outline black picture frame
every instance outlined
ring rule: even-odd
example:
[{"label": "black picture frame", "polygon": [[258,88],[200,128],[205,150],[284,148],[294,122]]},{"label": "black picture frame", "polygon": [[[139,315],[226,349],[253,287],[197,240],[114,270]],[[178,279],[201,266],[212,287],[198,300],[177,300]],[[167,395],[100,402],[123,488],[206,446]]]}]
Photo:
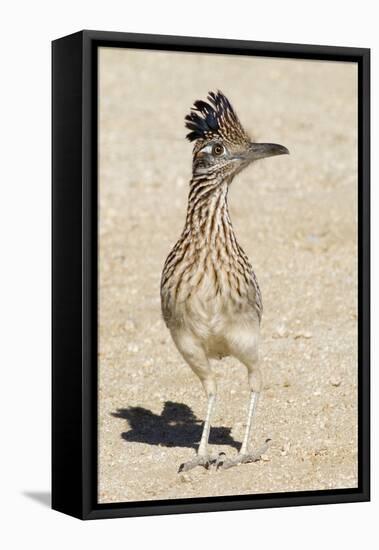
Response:
[{"label": "black picture frame", "polygon": [[[88,519],[288,506],[366,501],[370,499],[370,49],[357,48],[150,35],[85,30],[56,40],[52,44],[52,158],[53,266],[52,323],[52,508],[81,519]],[[97,503],[97,53],[100,46],[188,52],[220,53],[225,54],[356,62],[358,66],[358,210],[358,257],[359,265],[358,350],[359,364],[358,387],[358,481],[358,488],[281,493],[104,504]]]}]

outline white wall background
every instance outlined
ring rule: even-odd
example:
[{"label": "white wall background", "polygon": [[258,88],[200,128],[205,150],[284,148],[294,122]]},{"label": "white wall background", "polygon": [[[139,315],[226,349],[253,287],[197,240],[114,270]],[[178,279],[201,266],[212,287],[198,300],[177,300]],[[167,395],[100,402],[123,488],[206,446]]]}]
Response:
[{"label": "white wall background", "polygon": [[[192,0],[180,3],[167,0],[130,2],[113,0],[25,1],[4,4],[1,11],[0,118],[1,157],[0,166],[0,248],[1,254],[0,287],[1,343],[0,353],[1,459],[0,475],[1,539],[5,548],[91,548],[173,548],[188,549],[210,547],[219,549],[239,547],[302,549],[376,547],[378,537],[376,524],[379,510],[375,469],[378,465],[377,440],[374,436],[373,502],[357,504],[100,521],[84,523],[52,511],[39,501],[46,499],[50,481],[50,103],[50,40],[84,28],[92,29],[201,36],[368,47],[372,47],[373,152],[378,151],[378,122],[375,98],[378,94],[378,64],[379,40],[375,2],[366,0],[360,2],[324,0],[310,3],[303,0],[268,1]],[[373,242],[378,233],[378,193],[377,189],[378,161],[373,154]],[[375,328],[379,322],[377,308],[373,307],[373,348],[375,352]],[[373,254],[373,279],[378,276],[378,258]],[[377,425],[378,399],[374,403],[374,431]],[[377,285],[373,290],[373,301],[377,296]],[[26,494],[37,493],[37,499]]]}]

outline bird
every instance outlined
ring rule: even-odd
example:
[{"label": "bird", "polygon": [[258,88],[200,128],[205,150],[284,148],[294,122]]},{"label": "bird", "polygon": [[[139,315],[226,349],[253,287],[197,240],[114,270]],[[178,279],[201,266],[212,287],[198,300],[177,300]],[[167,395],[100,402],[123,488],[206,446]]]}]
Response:
[{"label": "bird", "polygon": [[[178,351],[201,382],[207,398],[207,408],[200,441],[195,457],[179,466],[179,472],[190,470],[196,466],[226,468],[257,461],[267,449],[268,439],[260,452],[252,452],[250,448],[252,425],[262,387],[262,377],[258,357],[260,330],[263,308],[260,288],[250,261],[237,240],[228,210],[228,191],[233,180],[245,168],[259,159],[289,153],[287,148],[279,144],[253,142],[243,127],[230,101],[221,91],[209,91],[206,100],[196,100],[185,120],[185,125],[189,132],[186,137],[193,145],[192,176],[189,185],[188,201],[184,227],[181,235],[165,261],[162,273],[160,289],[162,316]],[[208,441],[217,393],[217,382],[210,362],[227,356],[234,357],[246,367],[249,392],[246,426],[241,447],[236,457],[227,457],[224,452],[214,456],[209,453]]]}]

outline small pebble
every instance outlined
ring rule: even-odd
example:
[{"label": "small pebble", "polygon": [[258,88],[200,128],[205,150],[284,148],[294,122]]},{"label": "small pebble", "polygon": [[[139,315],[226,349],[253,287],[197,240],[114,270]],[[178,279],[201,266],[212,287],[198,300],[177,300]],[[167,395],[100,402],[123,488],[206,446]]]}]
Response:
[{"label": "small pebble", "polygon": [[278,325],[272,335],[273,338],[285,338],[289,336],[289,333],[285,325],[283,324],[279,324],[281,325]]},{"label": "small pebble", "polygon": [[294,339],[305,338],[303,339],[308,339],[312,338],[312,333],[309,331],[300,331],[296,333],[295,332]]},{"label": "small pebble", "polygon": [[328,450],[325,448],[320,448],[322,449],[317,449],[314,451],[314,455],[317,456],[324,456],[328,454]]},{"label": "small pebble", "polygon": [[132,353],[136,353],[140,350],[139,349],[138,345],[134,343],[129,343],[127,347],[128,352]]},{"label": "small pebble", "polygon": [[287,456],[289,452],[291,445],[291,444],[292,443],[288,442],[282,446],[281,451],[281,455],[283,456]]},{"label": "small pebble", "polygon": [[133,320],[126,320],[123,327],[126,332],[130,332],[135,330],[136,328],[136,326]]},{"label": "small pebble", "polygon": [[192,481],[192,480],[189,476],[185,474],[181,474],[179,478],[182,483],[188,483]]}]

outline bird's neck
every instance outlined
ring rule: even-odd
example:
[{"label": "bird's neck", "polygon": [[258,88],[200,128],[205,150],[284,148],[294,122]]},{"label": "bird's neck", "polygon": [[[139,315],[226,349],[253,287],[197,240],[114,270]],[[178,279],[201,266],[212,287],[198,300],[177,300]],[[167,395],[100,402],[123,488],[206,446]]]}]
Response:
[{"label": "bird's neck", "polygon": [[228,209],[228,204],[227,199],[229,186],[228,181],[215,178],[205,178],[193,177],[190,183],[185,231],[188,237],[193,241],[201,243],[202,246],[207,245],[213,246],[219,240],[220,236],[225,236],[225,232],[229,233],[233,231]]}]

